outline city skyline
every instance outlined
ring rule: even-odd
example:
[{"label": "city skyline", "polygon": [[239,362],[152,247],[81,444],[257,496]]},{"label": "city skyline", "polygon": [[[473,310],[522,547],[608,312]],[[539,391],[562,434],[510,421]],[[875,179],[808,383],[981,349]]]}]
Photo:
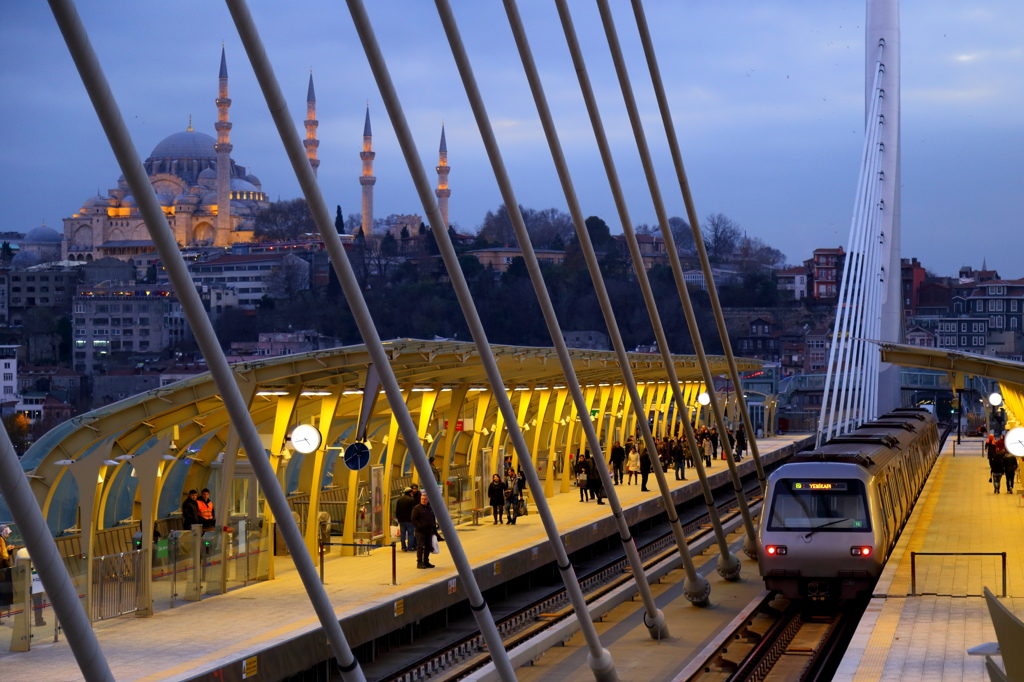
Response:
[{"label": "city skyline", "polygon": [[[863,136],[864,4],[811,7],[798,3],[708,5],[649,2],[646,6],[699,216],[722,212],[799,264],[817,247],[846,246]],[[1024,276],[1005,244],[1019,234],[1023,200],[1013,189],[1021,151],[1021,126],[1014,115],[1024,94],[1018,80],[1024,53],[1017,43],[1024,10],[1006,2],[975,4],[904,2],[902,12],[902,254],[940,275],[954,275],[961,265],[996,268],[1005,279]],[[225,6],[191,1],[167,7],[125,5],[114,12],[91,0],[78,5],[143,160],[161,139],[188,126],[214,136],[216,80],[221,42],[225,43],[230,81],[233,159],[259,177],[270,199],[290,199],[300,194]],[[0,152],[8,176],[0,195],[6,210],[0,230],[27,231],[43,222],[55,230],[91,196],[116,186],[118,169],[51,16],[44,5],[0,7],[0,81],[6,94],[0,114],[10,139]],[[297,127],[301,130],[309,68],[316,82],[321,187],[331,208],[340,204],[346,215],[359,212],[359,155],[363,117],[369,101],[376,156],[375,215],[423,213],[347,12],[340,3],[306,2],[301,9],[254,6],[253,10]],[[448,133],[452,224],[469,233],[502,202],[435,11],[427,2],[368,6],[423,161],[433,179],[442,120]],[[454,9],[521,205],[533,208],[566,207],[500,4],[455,4]],[[524,5],[521,9],[585,214],[603,217],[617,234],[621,231],[553,5]],[[574,2],[572,8],[634,223],[656,222],[595,7]],[[617,2],[613,7],[669,215],[685,215],[629,7]]]}]

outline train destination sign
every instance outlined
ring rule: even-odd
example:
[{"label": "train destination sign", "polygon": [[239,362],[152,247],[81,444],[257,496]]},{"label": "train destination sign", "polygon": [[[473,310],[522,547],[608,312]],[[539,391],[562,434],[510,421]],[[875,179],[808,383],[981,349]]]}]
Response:
[{"label": "train destination sign", "polygon": [[806,490],[813,491],[817,490],[838,491],[847,491],[847,483],[834,481],[802,481],[792,483],[792,490]]}]

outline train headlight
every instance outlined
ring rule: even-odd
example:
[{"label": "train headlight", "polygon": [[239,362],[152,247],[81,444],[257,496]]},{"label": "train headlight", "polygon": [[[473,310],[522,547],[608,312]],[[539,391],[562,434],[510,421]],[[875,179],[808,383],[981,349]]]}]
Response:
[{"label": "train headlight", "polygon": [[873,548],[869,546],[855,546],[851,548],[851,555],[854,556],[868,557],[872,555],[873,551]]},{"label": "train headlight", "polygon": [[765,551],[768,556],[776,556],[787,555],[788,551],[787,546],[770,545],[765,546]]}]

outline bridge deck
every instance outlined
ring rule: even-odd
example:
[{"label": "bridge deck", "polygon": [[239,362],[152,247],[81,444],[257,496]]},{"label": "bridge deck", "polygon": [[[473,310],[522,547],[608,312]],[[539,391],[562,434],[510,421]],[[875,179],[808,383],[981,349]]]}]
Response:
[{"label": "bridge deck", "polygon": [[[257,655],[259,670],[267,671],[266,652],[274,651],[275,665],[297,639],[320,629],[297,575],[285,557],[279,557],[276,579],[158,612],[152,618],[121,617],[94,624],[101,645],[117,680],[177,680],[205,677],[229,680],[241,678],[241,660]],[[415,570],[415,555],[398,552],[398,586],[391,586],[391,550],[384,547],[368,556],[328,558],[326,572],[326,589],[350,641],[355,642],[366,627],[377,627],[381,619],[393,619],[395,601],[404,599],[407,617],[423,604],[438,605],[447,594],[449,581],[457,576],[450,558],[443,553],[435,558],[436,570]],[[530,514],[513,526],[493,526],[488,518],[479,526],[459,526],[460,537],[478,577],[492,576],[494,585],[503,579],[493,565],[500,560],[506,573],[527,564],[536,547],[543,554],[547,539],[533,505]],[[81,679],[67,641],[52,643],[52,625],[38,630],[30,653],[0,652],[0,667],[4,681]],[[579,503],[575,490],[549,500],[562,534],[571,534],[574,547],[579,536],[611,535],[610,507]],[[746,588],[761,590],[754,563],[744,563],[745,582],[735,587],[718,578],[711,564],[712,600],[742,608]],[[641,493],[638,485],[617,487],[628,520],[652,514],[661,506],[652,480],[652,493]],[[771,458],[806,436],[779,436],[759,441],[763,456]],[[677,483],[671,473],[668,480],[674,492],[697,493],[695,475],[689,470],[689,481]],[[687,633],[685,639],[700,643],[718,629],[709,624],[704,631]],[[723,483],[728,471],[719,460],[710,471],[713,481]],[[675,608],[688,614],[698,611],[677,598]],[[740,464],[743,470],[753,469],[749,456]],[[644,646],[659,646],[644,633]],[[0,628],[10,630],[10,621],[5,618]],[[616,641],[609,644],[614,656]]]},{"label": "bridge deck", "polygon": [[1018,615],[1024,614],[1024,555],[1018,549],[1024,526],[1024,511],[1021,485],[1015,486],[1015,494],[994,494],[980,438],[967,439],[957,447],[950,438],[876,588],[875,593],[835,679],[851,682],[883,680],[987,680],[983,657],[967,656],[967,649],[996,639],[982,594],[983,586],[998,595],[1002,593],[1001,556],[918,556],[916,563],[916,592],[921,596],[912,596],[911,552],[960,553],[1007,552],[1007,606]]}]

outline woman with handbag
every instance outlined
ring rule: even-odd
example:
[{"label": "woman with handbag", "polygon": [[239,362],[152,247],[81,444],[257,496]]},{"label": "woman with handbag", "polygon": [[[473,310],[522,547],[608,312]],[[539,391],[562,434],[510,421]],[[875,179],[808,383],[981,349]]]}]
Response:
[{"label": "woman with handbag", "polygon": [[491,505],[495,525],[504,522],[502,515],[504,506],[506,501],[505,499],[507,488],[505,483],[503,482],[498,474],[494,474],[491,482],[488,488],[488,498]]},{"label": "woman with handbag", "polygon": [[629,451],[627,457],[626,472],[627,470],[627,483],[632,486],[635,477],[639,481],[640,465],[639,455],[632,443],[629,447]]},{"label": "woman with handbag", "polygon": [[580,502],[585,502],[587,498],[588,481],[589,471],[584,455],[580,454],[573,468],[574,473],[576,477],[576,484],[580,492]]}]

